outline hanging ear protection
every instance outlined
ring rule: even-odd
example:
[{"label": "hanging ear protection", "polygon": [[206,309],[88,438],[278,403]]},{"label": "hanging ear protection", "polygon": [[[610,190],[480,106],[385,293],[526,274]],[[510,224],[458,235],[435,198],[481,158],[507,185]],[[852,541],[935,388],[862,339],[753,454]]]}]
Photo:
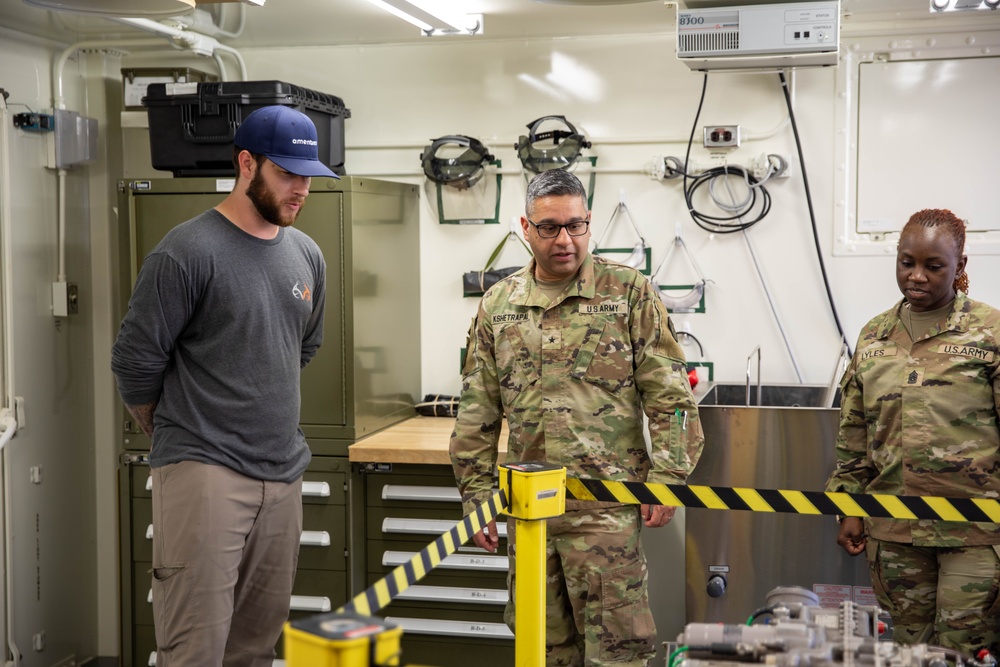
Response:
[{"label": "hanging ear protection", "polygon": [[[591,147],[591,142],[587,141],[565,117],[560,115],[551,115],[539,118],[527,125],[529,132],[527,136],[521,136],[515,146],[523,166],[534,173],[538,173],[551,169],[567,169],[573,166],[579,158],[582,149]],[[554,120],[563,124],[567,129],[550,130],[545,132],[537,131],[544,121]]]},{"label": "hanging ear protection", "polygon": [[481,142],[474,138],[463,135],[449,135],[432,140],[431,144],[424,149],[421,158],[424,173],[431,180],[460,189],[469,188],[480,180],[484,173],[484,166],[495,159]]}]

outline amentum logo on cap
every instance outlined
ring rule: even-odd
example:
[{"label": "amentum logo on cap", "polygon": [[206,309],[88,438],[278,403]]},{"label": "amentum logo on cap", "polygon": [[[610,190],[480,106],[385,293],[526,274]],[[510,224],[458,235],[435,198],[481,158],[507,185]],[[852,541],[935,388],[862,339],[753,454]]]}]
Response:
[{"label": "amentum logo on cap", "polygon": [[257,109],[250,113],[237,128],[234,140],[235,145],[253,154],[262,155],[278,166],[295,175],[307,177],[323,177],[340,178],[330,168],[319,160],[320,138],[314,123],[306,114],[289,106],[273,105]]}]

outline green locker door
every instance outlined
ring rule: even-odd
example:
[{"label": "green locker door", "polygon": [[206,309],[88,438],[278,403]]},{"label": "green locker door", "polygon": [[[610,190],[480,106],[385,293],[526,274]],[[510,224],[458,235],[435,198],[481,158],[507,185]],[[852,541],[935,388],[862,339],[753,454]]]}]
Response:
[{"label": "green locker door", "polygon": [[[344,365],[344,295],[342,287],[343,275],[343,192],[312,191],[294,226],[313,238],[323,251],[327,266],[326,307],[324,322],[324,342],[313,361],[302,371],[301,423],[340,426],[347,424],[347,412]],[[227,194],[209,191],[216,185],[215,179],[174,179],[165,181],[151,181],[149,190],[130,192],[129,252],[131,268],[126,300],[144,259],[171,228],[217,205]]]},{"label": "green locker door", "polygon": [[316,356],[302,372],[301,389],[301,423],[343,426],[348,423],[348,393],[346,383],[348,375],[345,371],[346,355],[345,327],[350,326],[349,309],[344,300],[343,229],[343,192],[312,191],[308,197],[295,226],[311,237],[323,251],[327,266],[326,305],[323,343]]}]

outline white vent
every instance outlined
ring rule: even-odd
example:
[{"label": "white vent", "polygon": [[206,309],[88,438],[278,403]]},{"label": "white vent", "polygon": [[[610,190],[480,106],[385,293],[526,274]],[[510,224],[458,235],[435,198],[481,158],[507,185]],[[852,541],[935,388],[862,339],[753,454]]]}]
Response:
[{"label": "white vent", "polygon": [[691,33],[679,35],[678,40],[678,52],[686,54],[692,54],[702,52],[733,52],[739,50],[739,33],[735,31],[722,31],[711,33]]},{"label": "white vent", "polygon": [[682,9],[677,11],[677,57],[694,70],[754,70],[836,65],[839,53],[839,0],[820,2],[794,2],[781,4],[749,5],[703,9]]}]

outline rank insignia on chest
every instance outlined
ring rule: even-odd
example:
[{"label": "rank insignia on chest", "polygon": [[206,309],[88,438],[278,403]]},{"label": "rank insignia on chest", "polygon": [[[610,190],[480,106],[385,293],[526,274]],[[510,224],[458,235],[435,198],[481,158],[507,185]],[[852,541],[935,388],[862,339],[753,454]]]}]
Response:
[{"label": "rank insignia on chest", "polygon": [[557,330],[542,330],[542,349],[562,349],[561,331]]},{"label": "rank insignia on chest", "polygon": [[904,380],[904,386],[921,386],[923,382],[924,372],[923,367],[918,369],[911,369],[907,371]]}]

